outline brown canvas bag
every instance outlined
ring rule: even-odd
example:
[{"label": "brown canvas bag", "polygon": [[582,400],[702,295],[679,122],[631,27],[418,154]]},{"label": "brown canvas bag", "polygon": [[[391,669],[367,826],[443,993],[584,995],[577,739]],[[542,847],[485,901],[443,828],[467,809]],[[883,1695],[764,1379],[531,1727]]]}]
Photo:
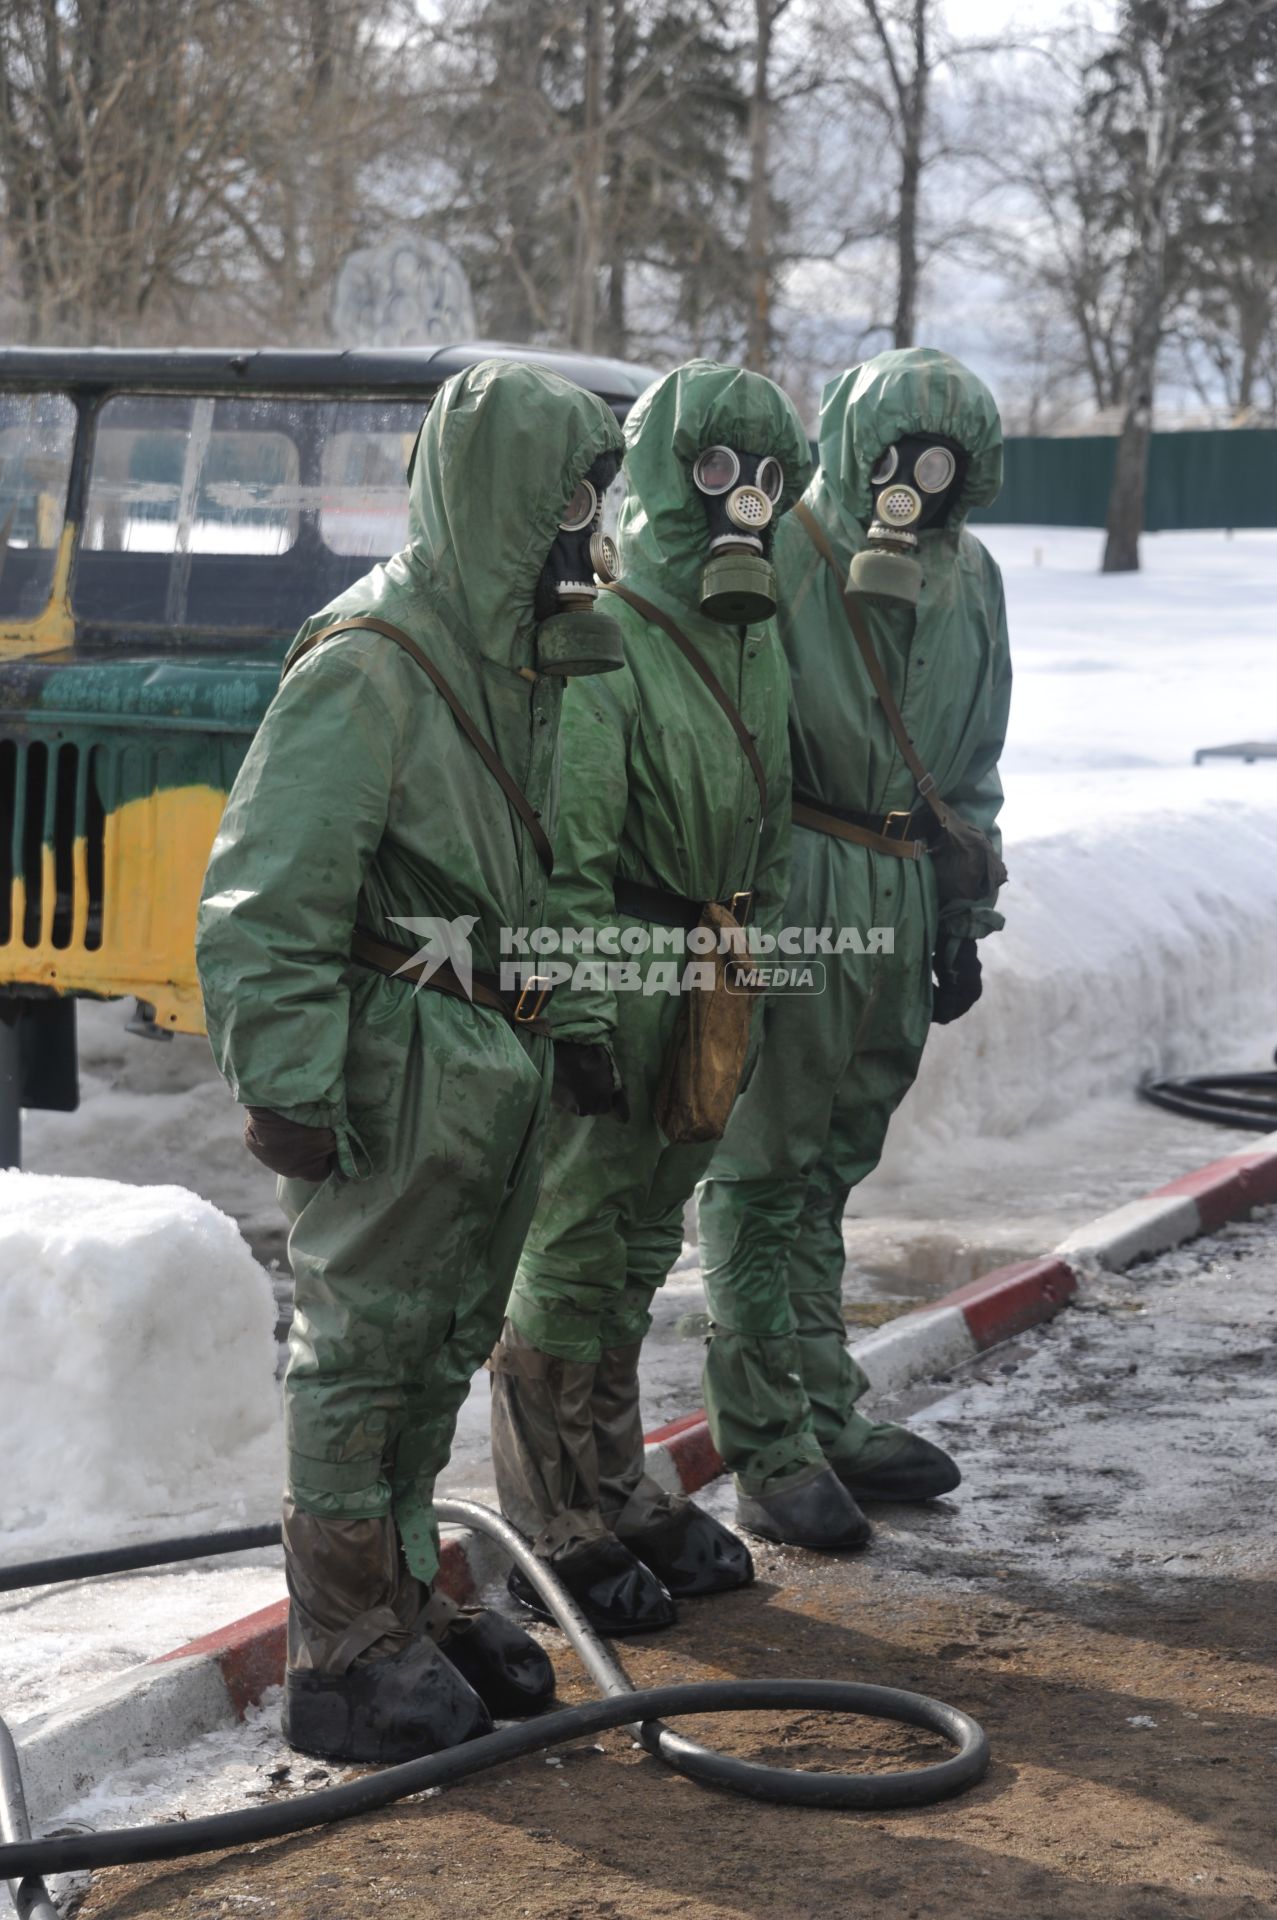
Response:
[{"label": "brown canvas bag", "polygon": [[[722,1138],[740,1086],[749,1049],[752,1023],[759,994],[737,981],[737,970],[743,957],[743,936],[740,951],[728,940],[729,951],[694,957],[701,965],[713,966],[713,986],[695,986],[683,994],[679,1017],[662,1069],[654,1104],[654,1116],[665,1137],[673,1144],[712,1142]],[[699,925],[718,935],[741,927],[731,910],[714,901],[704,907]]]}]

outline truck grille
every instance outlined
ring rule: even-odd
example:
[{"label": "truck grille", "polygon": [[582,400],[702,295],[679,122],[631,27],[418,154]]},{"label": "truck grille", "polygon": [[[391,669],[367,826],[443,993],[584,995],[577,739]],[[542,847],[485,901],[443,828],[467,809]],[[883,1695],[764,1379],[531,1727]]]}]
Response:
[{"label": "truck grille", "polygon": [[0,945],[95,951],[102,944],[105,835],[103,747],[66,742],[0,740]]}]

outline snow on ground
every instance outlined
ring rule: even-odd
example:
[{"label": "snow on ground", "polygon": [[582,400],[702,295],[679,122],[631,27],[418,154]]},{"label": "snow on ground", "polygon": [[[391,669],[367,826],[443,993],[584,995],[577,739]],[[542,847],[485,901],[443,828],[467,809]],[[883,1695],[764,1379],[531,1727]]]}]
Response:
[{"label": "snow on ground", "polygon": [[72,1531],[79,1543],[115,1545],[143,1516],[181,1531],[202,1508],[229,1522],[256,1517],[281,1481],[280,1422],[275,1377],[275,1303],[268,1280],[231,1220],[185,1187],[137,1187],[103,1180],[0,1171],[0,1264],[5,1272],[4,1339],[0,1349],[0,1457],[12,1466],[0,1491],[0,1533],[8,1560],[58,1549]]},{"label": "snow on ground", "polygon": [[[281,1549],[274,1548],[199,1562],[177,1569],[158,1568],[0,1595],[0,1714],[15,1724],[98,1685],[107,1676],[148,1661],[284,1598]],[[280,1474],[278,1468],[257,1492],[252,1519],[274,1518]],[[112,1544],[138,1534],[155,1536],[163,1530],[159,1521],[134,1522],[114,1535]],[[6,1560],[20,1558],[20,1549],[4,1541]],[[196,1519],[196,1525],[217,1523],[216,1510]],[[194,1516],[182,1512],[179,1523],[185,1531]],[[55,1553],[65,1543],[51,1543]]]},{"label": "snow on ground", "polygon": [[[898,1114],[882,1167],[855,1194],[846,1224],[849,1318],[935,1295],[995,1263],[1043,1250],[1091,1216],[1252,1138],[1182,1120],[1140,1104],[1133,1085],[1149,1071],[1268,1064],[1277,1036],[1277,762],[1191,764],[1195,748],[1277,735],[1276,534],[1149,536],[1140,575],[1099,576],[1100,535],[1088,531],[993,527],[981,533],[1005,570],[1016,680],[1006,757],[1007,930],[985,944],[986,997],[965,1021],[934,1034],[919,1082]],[[200,1038],[153,1044],[124,1034],[125,1008],[80,1006],[84,1099],[77,1115],[28,1114],[26,1162],[34,1170],[187,1186],[234,1216],[264,1261],[284,1252],[271,1177],[242,1150],[239,1118]],[[692,1229],[688,1249],[660,1297],[644,1363],[645,1407],[650,1426],[696,1405],[704,1312]],[[204,1600],[230,1572],[131,1575],[108,1587],[147,1594],[126,1634],[105,1626],[101,1644],[145,1658],[205,1629]],[[481,1378],[464,1410],[446,1483],[456,1493],[488,1490],[486,1384]],[[213,1491],[192,1486],[183,1519],[198,1524],[224,1496],[223,1516],[271,1517],[278,1477],[238,1481],[219,1471]],[[77,1638],[56,1593],[19,1599],[24,1631],[75,1651],[76,1674],[91,1664],[93,1631],[87,1617]],[[168,1530],[179,1508],[164,1499],[136,1512],[134,1532]],[[281,1592],[268,1557],[257,1566],[247,1611]],[[67,1509],[61,1546],[81,1546],[89,1519]],[[0,1560],[22,1557],[14,1542],[0,1533]]]}]

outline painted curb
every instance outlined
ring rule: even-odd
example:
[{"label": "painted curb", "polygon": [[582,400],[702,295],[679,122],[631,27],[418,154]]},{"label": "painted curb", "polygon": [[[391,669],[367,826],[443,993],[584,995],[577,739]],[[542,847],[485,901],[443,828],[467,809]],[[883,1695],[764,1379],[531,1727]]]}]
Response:
[{"label": "painted curb", "polygon": [[[938,1376],[1059,1313],[1074,1296],[1087,1270],[1118,1271],[1240,1218],[1256,1206],[1277,1203],[1277,1136],[1276,1132],[1101,1217],[1064,1240],[1052,1254],[1000,1268],[876,1330],[850,1349],[879,1393]],[[244,1716],[283,1675],[287,1602],[281,1601],[97,1687],[64,1708],[42,1714],[14,1728],[29,1801],[40,1823],[84,1794],[102,1777],[147,1753],[170,1751]],[[647,1469],[667,1490],[694,1493],[724,1472],[703,1412],[698,1410],[647,1435]],[[464,1604],[504,1573],[504,1557],[488,1538],[458,1529],[445,1533],[440,1579],[447,1592]]]}]

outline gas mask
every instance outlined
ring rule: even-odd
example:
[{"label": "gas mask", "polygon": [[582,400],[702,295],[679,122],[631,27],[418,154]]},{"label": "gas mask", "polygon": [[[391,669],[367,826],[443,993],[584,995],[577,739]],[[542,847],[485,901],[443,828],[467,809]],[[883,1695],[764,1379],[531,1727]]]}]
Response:
[{"label": "gas mask", "polygon": [[534,606],[537,622],[537,670],[566,676],[605,671],[624,664],[619,626],[609,615],[594,611],[600,584],[609,584],[620,570],[616,545],[601,529],[603,497],[619,471],[620,457],[610,452],[599,456],[576,487],[561,516],[556,535],[537,583]]},{"label": "gas mask", "polygon": [[916,605],[922,582],[922,572],[916,556],[919,532],[943,525],[961,489],[965,462],[960,449],[936,436],[922,434],[905,437],[885,449],[869,475],[875,513],[868,531],[869,545],[852,558],[849,584],[857,590],[882,594]]},{"label": "gas mask", "polygon": [[703,449],[693,464],[693,478],[705,506],[711,556],[701,576],[700,610],[711,619],[742,626],[762,621],[775,613],[777,587],[769,556],[777,509],[785,482],[780,462],[774,456],[739,453],[726,445]]},{"label": "gas mask", "polygon": [[615,454],[600,455],[577,486],[560,519],[559,527],[537,585],[535,609],[537,619],[544,621],[559,613],[589,611],[598,597],[598,582],[608,583],[616,577],[618,561],[615,543],[601,531],[603,497],[619,472],[620,460]]}]

